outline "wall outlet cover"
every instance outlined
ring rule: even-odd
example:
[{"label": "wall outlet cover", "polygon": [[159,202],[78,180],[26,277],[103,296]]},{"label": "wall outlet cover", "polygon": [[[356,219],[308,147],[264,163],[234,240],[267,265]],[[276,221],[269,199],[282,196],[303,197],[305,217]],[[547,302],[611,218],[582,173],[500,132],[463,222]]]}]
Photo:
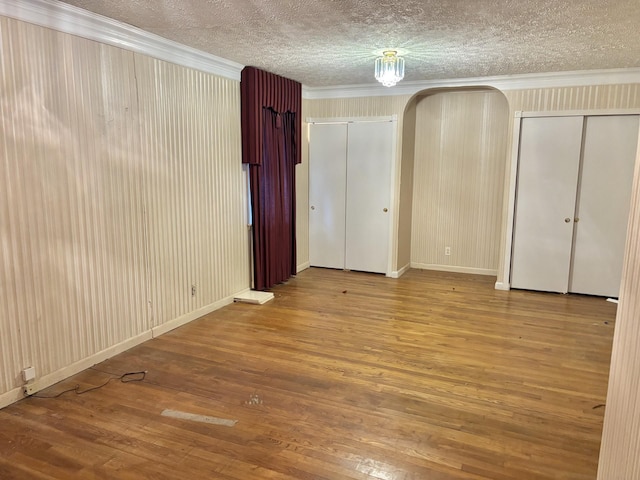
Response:
[{"label": "wall outlet cover", "polygon": [[29,382],[35,379],[36,375],[35,368],[33,367],[29,367],[22,370],[22,376],[24,383]]}]

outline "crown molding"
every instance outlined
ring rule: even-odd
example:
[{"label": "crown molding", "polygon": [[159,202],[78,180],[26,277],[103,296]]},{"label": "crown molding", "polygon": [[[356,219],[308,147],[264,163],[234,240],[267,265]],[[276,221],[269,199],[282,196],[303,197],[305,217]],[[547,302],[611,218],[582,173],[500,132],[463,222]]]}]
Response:
[{"label": "crown molding", "polygon": [[502,91],[537,88],[550,88],[618,84],[627,84],[640,83],[640,68],[631,68],[627,69],[618,69],[560,72],[484,77],[406,82],[402,82],[393,87],[385,87],[379,84],[352,85],[328,87],[303,87],[303,98],[309,99],[349,98],[360,97],[404,95],[412,95],[427,89],[467,87],[491,87]]},{"label": "crown molding", "polygon": [[[243,65],[175,42],[135,27],[56,0],[0,0],[0,15],[12,18],[149,56],[187,67],[239,81]],[[466,87],[492,87],[503,91],[521,89],[640,83],[640,68],[619,69],[544,73],[515,75],[404,82],[390,88],[377,84],[368,84],[322,87],[302,86],[303,99],[342,98],[401,95],[412,95],[427,89]]]},{"label": "crown molding", "polygon": [[187,67],[239,81],[243,65],[172,41],[138,28],[80,8],[54,0],[0,0],[0,15],[1,15],[91,40],[121,48]]}]

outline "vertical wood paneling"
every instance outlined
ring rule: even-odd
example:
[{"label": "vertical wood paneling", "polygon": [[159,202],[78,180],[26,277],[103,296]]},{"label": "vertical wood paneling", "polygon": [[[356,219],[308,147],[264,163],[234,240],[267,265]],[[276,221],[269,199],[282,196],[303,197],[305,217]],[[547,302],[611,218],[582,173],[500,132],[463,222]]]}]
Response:
[{"label": "vertical wood paneling", "polygon": [[302,106],[302,136],[303,138],[301,163],[295,166],[296,186],[296,239],[297,269],[300,270],[307,267],[309,260],[309,165],[308,160],[309,156],[308,125],[305,121],[308,116],[309,100],[303,99]]},{"label": "vertical wood paneling", "polygon": [[367,117],[392,115],[397,114],[400,118],[408,101],[411,97],[410,95],[398,95],[396,96],[362,97],[314,100],[307,100],[306,105],[307,109],[305,112],[306,117],[319,118],[356,117]]},{"label": "vertical wood paneling", "polygon": [[53,372],[133,336],[147,328],[144,300],[145,282],[141,215],[142,197],[134,185],[135,177],[130,175],[130,159],[139,160],[139,150],[135,141],[137,114],[130,85],[136,83],[129,67],[134,54],[119,49],[109,48],[20,22],[0,18],[2,34],[2,142],[5,147],[1,202],[5,207],[0,228],[3,246],[3,292],[6,308],[2,313],[3,351],[12,352],[10,361],[3,362],[2,393],[20,385],[19,374],[24,367],[35,366],[39,376]]},{"label": "vertical wood paneling", "polygon": [[402,155],[400,161],[401,168],[398,200],[399,204],[398,231],[398,244],[397,267],[398,270],[407,268],[411,262],[411,245],[413,202],[414,164],[416,137],[416,101],[410,101],[403,115],[402,142]]},{"label": "vertical wood paneling", "polygon": [[[508,108],[502,93],[495,91],[476,91],[472,92],[444,92],[424,97],[417,103],[416,120],[411,258],[412,264],[435,266],[447,266],[496,271],[498,264],[500,224],[502,209]],[[445,246],[451,247],[451,255],[445,256]]]},{"label": "vertical wood paneling", "polygon": [[[0,16],[0,155],[0,332],[0,395],[21,385],[20,370],[33,365],[39,377],[50,374],[162,324],[216,302],[249,286],[248,239],[245,223],[246,197],[240,154],[239,83]],[[191,296],[191,285],[196,285],[196,297]]]},{"label": "vertical wood paneling", "polygon": [[[152,59],[138,57],[137,73],[140,84],[141,109],[159,120],[145,126],[146,132],[143,138],[143,150],[151,153],[146,178],[151,291],[150,306],[153,313],[152,326],[157,326],[226,297],[248,287],[249,275],[245,187],[240,157],[240,136],[239,86],[236,82]],[[195,297],[191,295],[192,284],[197,288]],[[157,81],[167,78],[171,81]]]},{"label": "vertical wood paneling", "polygon": [[640,301],[640,162],[636,161],[630,215],[625,252],[625,258],[612,352],[611,366],[598,474],[598,480],[628,480],[640,478],[640,394]]},{"label": "vertical wood paneling", "polygon": [[508,100],[511,112],[522,111],[547,111],[580,110],[615,109],[638,108],[640,104],[640,84],[628,84],[626,85],[611,85],[568,87],[548,88],[504,91],[504,93]]}]

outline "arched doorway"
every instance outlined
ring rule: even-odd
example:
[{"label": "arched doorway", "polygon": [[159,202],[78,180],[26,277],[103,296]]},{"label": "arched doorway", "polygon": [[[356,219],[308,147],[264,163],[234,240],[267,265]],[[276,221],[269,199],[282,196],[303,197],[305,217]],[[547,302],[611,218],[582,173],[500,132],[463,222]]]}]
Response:
[{"label": "arched doorway", "polygon": [[403,119],[398,252],[398,266],[495,275],[498,267],[504,203],[504,178],[508,147],[509,109],[507,99],[500,91],[490,87],[431,89],[419,92],[410,99],[405,109]]}]

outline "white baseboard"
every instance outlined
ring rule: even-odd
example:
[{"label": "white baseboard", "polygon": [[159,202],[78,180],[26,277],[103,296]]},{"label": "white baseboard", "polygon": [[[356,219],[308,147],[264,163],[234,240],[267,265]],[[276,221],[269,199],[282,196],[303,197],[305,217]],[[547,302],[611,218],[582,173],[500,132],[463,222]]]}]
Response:
[{"label": "white baseboard", "polygon": [[495,284],[495,288],[496,290],[509,291],[510,289],[510,284],[508,283],[500,282],[496,282]]},{"label": "white baseboard", "polygon": [[[233,302],[235,294],[213,303],[159,326],[153,328],[74,363],[49,374],[43,376],[36,379],[38,390],[42,390],[99,363],[155,337],[159,336],[216,310]],[[18,401],[24,398],[22,385],[0,395],[0,409]]]},{"label": "white baseboard", "polygon": [[497,276],[497,270],[493,269],[485,269],[470,267],[455,266],[445,265],[427,264],[417,263],[411,262],[411,268],[451,272],[457,273],[476,274],[491,276]]},{"label": "white baseboard", "polygon": [[24,398],[22,388],[24,387],[20,387],[11,390],[5,393],[0,395],[0,409],[12,404]]},{"label": "white baseboard", "polygon": [[[40,377],[35,380],[38,386],[38,390],[44,389],[76,374],[92,366],[142,343],[152,338],[152,332],[149,330],[143,333],[119,343],[99,352],[44,376]],[[0,396],[0,408],[4,408],[8,405],[24,398],[22,385],[1,395]]]},{"label": "white baseboard", "polygon": [[388,276],[391,278],[399,278],[411,268],[411,264],[407,264],[404,266],[396,271],[392,271]]},{"label": "white baseboard", "polygon": [[[225,298],[182,316],[155,327],[151,331],[154,338],[159,336],[172,330],[188,323],[216,310],[232,303],[237,294],[225,297]],[[244,289],[243,292],[248,290]]]},{"label": "white baseboard", "polygon": [[310,262],[307,262],[297,265],[297,273],[301,273],[300,272],[309,268],[310,268]]}]

